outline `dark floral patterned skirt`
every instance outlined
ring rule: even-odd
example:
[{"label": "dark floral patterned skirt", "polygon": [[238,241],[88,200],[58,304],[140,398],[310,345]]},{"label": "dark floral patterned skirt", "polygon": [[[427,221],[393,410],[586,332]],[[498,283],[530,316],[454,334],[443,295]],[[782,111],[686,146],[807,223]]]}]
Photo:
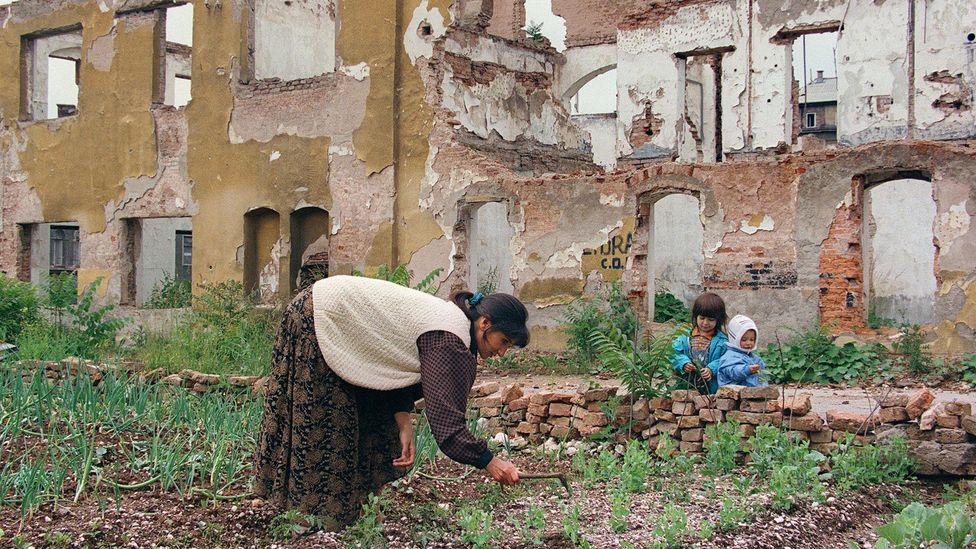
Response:
[{"label": "dark floral patterned skirt", "polygon": [[338,529],[356,521],[368,494],[385,484],[403,475],[403,470],[391,465],[401,450],[393,412],[383,393],[353,386],[336,375],[325,362],[319,348],[313,326],[312,292],[310,287],[299,293],[285,311],[275,344],[271,372],[266,385],[264,411],[256,457],[255,494],[285,509],[295,509],[322,517],[330,529]]}]

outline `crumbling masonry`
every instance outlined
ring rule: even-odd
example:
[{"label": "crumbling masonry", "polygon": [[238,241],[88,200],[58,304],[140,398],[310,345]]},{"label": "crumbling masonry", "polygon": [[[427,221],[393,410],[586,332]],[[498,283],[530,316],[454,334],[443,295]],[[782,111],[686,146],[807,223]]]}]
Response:
[{"label": "crumbling masonry", "polygon": [[[805,326],[818,319],[839,332],[862,329],[870,313],[930,325],[935,351],[976,351],[976,231],[970,230],[976,206],[976,112],[976,4],[962,0],[772,2],[767,0],[604,1],[553,0],[553,12],[566,20],[568,50],[525,38],[523,0],[192,0],[193,46],[175,43],[167,34],[167,18],[179,3],[156,0],[20,0],[0,10],[0,271],[29,281],[56,270],[77,270],[80,286],[100,278],[99,298],[137,309],[160,276],[183,273],[197,283],[236,278],[269,300],[284,299],[313,277],[404,263],[421,276],[441,266],[443,293],[492,278],[530,304],[536,345],[556,348],[562,305],[617,279],[647,314],[655,290],[666,289],[686,299],[704,288],[720,291],[734,311],[747,312],[767,327]],[[801,134],[791,46],[800,36],[836,31],[836,145]],[[616,113],[574,117],[568,102],[589,80],[616,67]],[[48,88],[55,61],[75,67],[76,103],[53,98]],[[191,87],[192,100],[184,107],[172,98],[179,85]],[[891,253],[884,242],[913,240],[916,247]]]}]

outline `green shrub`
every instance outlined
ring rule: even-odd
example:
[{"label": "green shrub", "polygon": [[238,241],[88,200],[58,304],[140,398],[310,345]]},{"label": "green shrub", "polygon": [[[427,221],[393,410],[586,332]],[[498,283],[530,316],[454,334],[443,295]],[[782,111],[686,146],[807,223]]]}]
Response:
[{"label": "green shrub", "polygon": [[931,508],[916,502],[906,507],[888,523],[876,529],[879,537],[875,547],[879,549],[912,549],[920,547],[934,547],[959,549],[970,546],[976,539],[976,521],[964,504],[957,501],[938,507]]},{"label": "green shrub", "polygon": [[731,472],[736,467],[736,456],[740,449],[740,437],[739,424],[733,420],[708,425],[705,430],[705,466],[707,471],[713,474],[725,474]]},{"label": "green shrub", "polygon": [[823,489],[820,483],[820,465],[827,457],[819,452],[809,450],[808,442],[800,440],[772,425],[758,425],[754,436],[749,438],[750,456],[749,468],[755,473],[757,478],[769,478],[769,489],[772,494],[772,504],[774,508],[788,510],[799,500],[820,500],[823,496]]},{"label": "green shrub", "polygon": [[561,321],[562,328],[568,336],[567,346],[571,354],[570,361],[582,369],[590,366],[597,356],[597,350],[591,340],[591,334],[598,331],[605,332],[617,331],[631,341],[637,341],[640,325],[632,303],[627,299],[619,282],[614,282],[607,286],[601,298],[578,300],[568,306]]},{"label": "green shrub", "polygon": [[811,382],[826,383],[852,383],[878,370],[887,360],[885,349],[880,344],[859,346],[849,342],[842,346],[835,345],[830,337],[826,326],[815,326],[804,332],[798,334],[782,346],[770,344],[762,355],[766,358],[771,383]]},{"label": "green shrub", "polygon": [[23,329],[29,324],[36,322],[38,318],[39,301],[35,287],[29,283],[19,281],[0,273],[0,341],[14,341]]},{"label": "green shrub", "polygon": [[255,307],[251,297],[237,280],[203,285],[191,312],[178,318],[170,330],[159,333],[143,333],[137,353],[149,369],[160,368],[173,373],[189,367],[207,373],[265,375],[269,369],[278,315],[275,311]]},{"label": "green shrub", "polygon": [[902,437],[895,437],[882,444],[857,447],[853,435],[849,434],[839,444],[839,450],[831,456],[831,475],[839,492],[844,493],[868,484],[877,484],[887,482],[901,483],[911,475],[914,463],[908,454],[907,442]]},{"label": "green shrub", "polygon": [[54,317],[55,322],[59,325],[63,324],[63,316],[69,307],[77,302],[78,298],[77,285],[77,276],[75,272],[64,272],[51,276],[45,275],[44,293],[43,306],[51,310]]},{"label": "green shrub", "polygon": [[918,325],[908,325],[902,327],[899,338],[893,345],[894,352],[900,355],[900,360],[907,368],[911,372],[917,374],[927,373],[931,366],[931,359],[923,348],[924,337]]},{"label": "green shrub", "polygon": [[639,343],[635,343],[614,327],[605,331],[593,330],[589,338],[591,348],[596,351],[605,368],[621,379],[622,384],[627,387],[630,393],[649,398],[660,396],[670,391],[671,371],[669,359],[672,352],[671,341],[686,330],[683,326],[649,335]]},{"label": "green shrub", "polygon": [[501,529],[493,526],[491,514],[484,510],[471,507],[462,507],[458,512],[458,523],[461,529],[461,541],[470,545],[472,549],[489,549],[495,546],[492,542],[501,535]]},{"label": "green shrub", "polygon": [[691,311],[681,300],[671,293],[664,291],[655,292],[654,301],[654,321],[660,323],[666,322],[672,320],[680,322],[688,322],[691,316]]},{"label": "green shrub", "polygon": [[115,305],[95,306],[95,292],[102,279],[98,278],[88,285],[80,297],[73,303],[67,300],[71,277],[57,276],[50,279],[53,283],[54,291],[48,294],[48,306],[53,310],[58,321],[53,323],[39,319],[24,328],[17,340],[19,359],[58,360],[71,356],[92,359],[100,359],[119,351],[115,339],[118,332],[130,319],[123,317],[109,317]]},{"label": "green shrub", "polygon": [[[413,273],[409,270],[405,264],[401,264],[391,270],[384,264],[378,267],[376,273],[371,278],[392,282],[402,286],[410,287],[413,276]],[[436,268],[429,273],[419,282],[413,285],[412,288],[432,294],[436,294],[439,288],[437,277],[443,272],[443,268]],[[353,276],[368,276],[359,271],[353,270]]]},{"label": "green shrub", "polygon": [[963,358],[960,364],[960,377],[965,381],[976,387],[976,354],[970,354]]},{"label": "green shrub", "polygon": [[173,277],[167,274],[163,278],[154,285],[148,299],[144,305],[145,308],[154,309],[185,308],[192,305],[192,290],[190,281]]}]

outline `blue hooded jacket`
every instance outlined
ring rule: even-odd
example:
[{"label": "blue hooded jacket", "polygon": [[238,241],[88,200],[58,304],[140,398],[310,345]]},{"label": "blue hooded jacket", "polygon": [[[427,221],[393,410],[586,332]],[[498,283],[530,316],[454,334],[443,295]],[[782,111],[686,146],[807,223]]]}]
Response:
[{"label": "blue hooded jacket", "polygon": [[[756,345],[758,345],[758,329],[751,319],[743,315],[737,315],[728,322],[729,339],[727,345],[727,349],[720,359],[717,375],[719,385],[739,385],[751,387],[760,387],[768,385],[764,375],[766,367],[764,361],[753,352],[741,349],[741,340],[746,331],[753,330],[756,334]],[[760,371],[754,374],[749,372],[749,367],[757,363],[760,367]]]},{"label": "blue hooded jacket", "polygon": [[[712,378],[707,384],[708,394],[714,394],[719,387],[718,376],[718,368],[720,360],[726,350],[727,338],[726,334],[720,330],[716,331],[710,342],[705,366],[712,371]],[[685,334],[675,339],[672,344],[672,353],[670,360],[672,367],[679,376],[689,375],[683,369],[685,364],[692,363],[690,344],[690,337]]]}]

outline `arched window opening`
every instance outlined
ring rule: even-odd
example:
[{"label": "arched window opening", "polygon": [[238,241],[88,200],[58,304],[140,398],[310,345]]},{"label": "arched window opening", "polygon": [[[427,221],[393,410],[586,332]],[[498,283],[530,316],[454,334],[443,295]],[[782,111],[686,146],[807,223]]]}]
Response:
[{"label": "arched window opening", "polygon": [[511,241],[514,236],[514,230],[508,220],[508,208],[505,202],[488,202],[483,204],[471,206],[467,234],[468,238],[469,278],[468,282],[471,289],[488,293],[495,291],[513,293],[513,288],[510,275],[512,263]]},{"label": "arched window opening", "polygon": [[650,234],[648,240],[648,286],[649,318],[654,318],[654,297],[657,292],[670,293],[689,306],[702,291],[704,256],[703,252],[704,230],[701,220],[699,199],[694,196],[683,194],[672,194],[660,199],[653,205],[649,226]]},{"label": "arched window opening", "polygon": [[316,207],[306,207],[292,212],[290,220],[290,238],[291,242],[289,280],[291,293],[306,288],[318,280],[328,277],[329,253],[329,215],[326,210]]},{"label": "arched window opening", "polygon": [[934,225],[936,212],[932,183],[925,179],[892,179],[866,188],[864,194],[864,216],[862,234],[862,245],[865,295],[867,300],[866,312],[868,324],[875,326],[886,324],[921,324],[934,322],[934,309],[937,286],[935,263]]},{"label": "arched window opening", "polygon": [[280,237],[279,224],[279,214],[274,210],[267,208],[258,208],[245,214],[244,225],[244,287],[247,292],[257,294],[262,298],[271,296],[277,293],[277,285],[279,266],[279,259],[274,252]]}]

